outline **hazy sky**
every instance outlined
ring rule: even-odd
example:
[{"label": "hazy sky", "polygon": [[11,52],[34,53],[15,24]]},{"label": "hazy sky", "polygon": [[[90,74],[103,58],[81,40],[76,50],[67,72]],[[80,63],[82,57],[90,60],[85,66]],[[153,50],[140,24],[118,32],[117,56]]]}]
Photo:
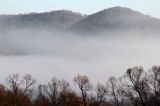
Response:
[{"label": "hazy sky", "polygon": [[155,17],[159,17],[160,19],[160,11],[159,13],[160,7],[159,8],[160,3],[160,0],[0,0],[0,13],[3,14],[12,14],[34,12],[42,12],[46,11],[57,10],[66,9],[76,11],[76,12],[80,12],[86,14],[90,14],[98,11],[103,9],[115,6],[122,6],[127,7],[143,12],[143,13],[151,15]]}]

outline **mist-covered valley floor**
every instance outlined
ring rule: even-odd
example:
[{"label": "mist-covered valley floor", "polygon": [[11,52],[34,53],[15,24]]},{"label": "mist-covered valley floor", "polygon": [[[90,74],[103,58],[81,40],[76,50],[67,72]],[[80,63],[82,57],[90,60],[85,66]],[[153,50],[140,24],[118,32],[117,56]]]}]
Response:
[{"label": "mist-covered valley floor", "polygon": [[95,83],[100,82],[105,83],[106,79],[113,75],[118,77],[123,75],[127,68],[142,65],[145,69],[149,69],[151,66],[159,64],[160,44],[160,38],[157,34],[151,37],[147,36],[136,35],[133,33],[117,34],[107,35],[109,34],[91,36],[87,35],[81,35],[62,33],[55,33],[55,31],[44,31],[23,30],[19,31],[6,32],[0,35],[0,68],[1,72],[0,77],[1,82],[4,82],[4,80],[9,74],[13,73],[17,73],[22,74],[27,73],[32,75],[36,78],[39,83],[46,83],[54,76],[60,79],[65,79],[70,82],[72,81],[72,78],[78,74],[87,75],[91,80],[91,82]]}]

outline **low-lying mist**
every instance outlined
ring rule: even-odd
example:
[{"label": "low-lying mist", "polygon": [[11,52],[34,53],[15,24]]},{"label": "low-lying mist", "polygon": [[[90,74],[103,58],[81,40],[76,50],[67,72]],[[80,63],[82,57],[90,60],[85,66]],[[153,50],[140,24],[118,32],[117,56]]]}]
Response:
[{"label": "low-lying mist", "polygon": [[127,68],[139,65],[143,65],[147,69],[151,67],[152,65],[156,65],[160,63],[159,57],[160,51],[160,37],[157,35],[152,35],[148,36],[142,35],[137,32],[121,33],[109,33],[101,35],[100,34],[94,35],[85,35],[66,33],[62,32],[60,33],[55,31],[33,30],[30,29],[26,30],[19,30],[3,33],[0,34],[0,69],[2,74],[0,74],[1,81],[4,81],[4,78],[9,74],[14,73],[18,73],[22,74],[26,73],[31,74],[41,83],[45,83],[49,80],[54,76],[65,79],[71,81],[73,77],[79,74],[84,74],[88,76],[91,80],[91,82],[95,83],[98,81],[105,82],[108,77],[113,76],[120,76],[125,72]]}]

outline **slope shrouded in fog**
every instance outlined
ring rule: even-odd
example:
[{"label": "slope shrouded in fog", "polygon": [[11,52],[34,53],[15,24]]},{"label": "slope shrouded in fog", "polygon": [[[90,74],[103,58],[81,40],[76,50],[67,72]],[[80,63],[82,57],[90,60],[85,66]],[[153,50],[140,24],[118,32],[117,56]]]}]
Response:
[{"label": "slope shrouded in fog", "polygon": [[100,81],[105,81],[106,78],[113,75],[118,76],[124,73],[126,68],[136,65],[142,65],[146,68],[148,68],[159,63],[160,43],[159,31],[160,25],[160,20],[140,13],[127,8],[116,7],[104,10],[89,16],[71,12],[69,11],[60,11],[44,13],[23,15],[12,15],[0,16],[0,69],[4,74],[0,76],[3,80],[8,74],[13,73],[27,73],[31,74],[36,77],[39,81],[44,82],[48,81],[52,76],[57,76],[71,81],[73,77],[78,74],[85,74],[91,78],[91,80],[96,82],[99,78]]}]

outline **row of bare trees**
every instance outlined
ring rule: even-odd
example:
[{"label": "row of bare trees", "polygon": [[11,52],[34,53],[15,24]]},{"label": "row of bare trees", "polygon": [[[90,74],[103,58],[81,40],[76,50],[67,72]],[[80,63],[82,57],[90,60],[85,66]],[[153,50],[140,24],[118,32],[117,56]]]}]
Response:
[{"label": "row of bare trees", "polygon": [[124,75],[118,78],[112,77],[109,78],[106,82],[106,84],[101,84],[99,82],[96,86],[92,85],[88,77],[84,75],[77,75],[77,76],[73,78],[73,81],[79,90],[75,90],[71,89],[70,84],[65,80],[60,80],[55,77],[51,78],[53,79],[45,85],[40,85],[36,84],[36,79],[34,79],[31,75],[27,74],[21,77],[17,74],[13,74],[9,75],[6,79],[7,83],[5,85],[1,84],[0,87],[0,106],[128,106],[126,105],[133,106],[159,106],[160,104],[160,66],[154,66],[146,72],[141,66],[137,66],[139,67],[128,68]]}]

